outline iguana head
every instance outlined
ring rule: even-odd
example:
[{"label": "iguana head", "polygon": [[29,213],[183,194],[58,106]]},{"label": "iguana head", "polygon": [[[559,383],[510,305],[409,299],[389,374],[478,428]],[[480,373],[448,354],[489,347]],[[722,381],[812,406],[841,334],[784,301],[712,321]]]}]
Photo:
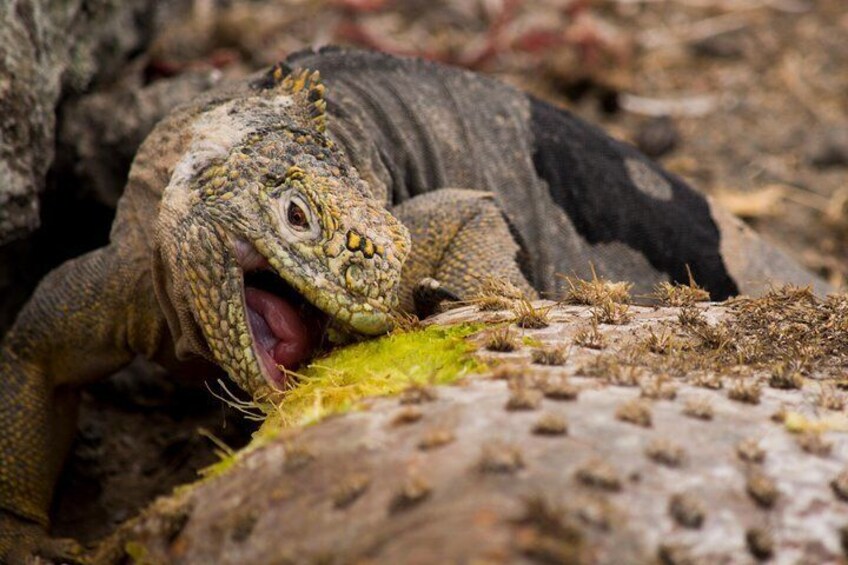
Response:
[{"label": "iguana head", "polygon": [[292,370],[311,356],[327,337],[338,334],[378,335],[391,329],[401,271],[410,243],[407,231],[370,192],[368,187],[325,133],[323,89],[316,74],[304,71],[277,79],[272,88],[257,89],[248,95],[210,104],[193,121],[190,145],[174,170],[160,210],[159,238],[177,238],[175,246],[159,245],[174,250],[174,256],[163,258],[171,280],[170,299],[186,302],[175,310],[182,332],[193,332],[208,350],[199,352],[211,356],[241,387],[254,394],[286,385],[286,370]]}]

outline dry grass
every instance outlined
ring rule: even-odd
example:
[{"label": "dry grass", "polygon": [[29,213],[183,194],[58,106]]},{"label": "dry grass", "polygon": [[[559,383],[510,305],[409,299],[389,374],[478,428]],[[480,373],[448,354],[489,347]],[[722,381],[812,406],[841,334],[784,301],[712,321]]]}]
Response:
[{"label": "dry grass", "polygon": [[797,443],[802,450],[813,455],[821,457],[827,457],[832,453],[833,443],[822,436],[821,432],[809,431],[799,434],[797,439]]},{"label": "dry grass", "polygon": [[648,336],[643,343],[644,348],[653,353],[661,355],[669,354],[674,351],[678,351],[684,348],[684,344],[677,340],[670,331],[663,331],[658,334],[651,328]]},{"label": "dry grass", "polygon": [[552,436],[557,436],[566,435],[568,430],[567,422],[564,417],[558,414],[548,413],[540,417],[533,426],[532,432],[537,435]]},{"label": "dry grass", "polygon": [[746,484],[746,490],[750,497],[760,506],[764,508],[772,508],[776,502],[780,494],[774,480],[757,467],[753,467],[749,469]]},{"label": "dry grass", "polygon": [[718,374],[712,373],[700,373],[692,377],[691,384],[695,386],[711,390],[719,390],[723,388],[724,384],[722,379]]},{"label": "dry grass", "polygon": [[684,407],[683,414],[692,418],[708,421],[713,419],[714,414],[714,410],[710,401],[704,397],[699,399],[688,399]]},{"label": "dry grass", "polygon": [[404,407],[394,415],[391,422],[393,426],[401,426],[419,422],[423,417],[423,412],[415,406],[410,405]]},{"label": "dry grass", "polygon": [[726,324],[711,325],[705,322],[700,324],[693,324],[686,327],[691,335],[698,339],[698,344],[702,349],[713,350],[720,350],[726,347],[731,341],[731,335]]},{"label": "dry grass", "polygon": [[778,389],[790,390],[795,389],[802,389],[804,381],[802,374],[798,367],[797,363],[782,361],[775,364],[770,375],[768,383],[770,387]]},{"label": "dry grass", "polygon": [[785,405],[781,404],[781,405],[775,412],[771,414],[770,419],[772,421],[779,424],[785,424],[788,412]]},{"label": "dry grass", "polygon": [[618,358],[614,355],[601,354],[595,356],[589,361],[578,368],[577,374],[588,377],[606,379],[606,380],[617,379],[621,373],[622,367]]},{"label": "dry grass", "polygon": [[495,366],[491,371],[491,378],[497,380],[505,380],[509,382],[516,380],[524,379],[527,372],[526,367],[522,365],[514,363],[503,363]]},{"label": "dry grass", "polygon": [[524,467],[524,462],[523,457],[519,448],[513,445],[499,442],[493,442],[483,446],[480,459],[478,465],[479,470],[484,473],[507,474],[513,473]]},{"label": "dry grass", "polygon": [[706,290],[698,286],[695,282],[691,272],[687,265],[687,269],[689,276],[689,284],[686,285],[663,282],[656,285],[652,297],[659,301],[663,305],[676,307],[683,306],[688,306],[698,302],[705,302],[710,300],[710,295]]},{"label": "dry grass", "polygon": [[605,382],[612,385],[631,387],[639,386],[645,370],[640,366],[624,362],[620,355],[610,354],[595,355],[589,361],[582,365],[577,370],[577,374],[587,377],[601,379]]},{"label": "dry grass", "polygon": [[629,312],[629,306],[626,304],[618,303],[608,299],[592,307],[592,314],[593,318],[598,324],[619,325],[624,325],[631,322],[632,316]]},{"label": "dry grass", "polygon": [[597,306],[607,302],[626,304],[631,300],[630,290],[633,283],[625,282],[613,282],[603,278],[599,278],[592,266],[592,280],[585,280],[577,277],[558,275],[564,280],[568,287],[561,301],[566,304]]},{"label": "dry grass", "polygon": [[499,352],[512,352],[520,348],[517,333],[507,326],[501,326],[490,331],[487,336],[485,344],[485,348],[490,351]]},{"label": "dry grass", "polygon": [[774,548],[775,542],[772,534],[769,530],[761,528],[752,528],[746,531],[746,543],[751,553],[757,560],[762,561],[770,559],[774,554]]},{"label": "dry grass", "polygon": [[652,427],[652,417],[650,407],[646,402],[636,399],[621,404],[616,410],[615,415],[618,420],[643,427]]},{"label": "dry grass", "polygon": [[445,428],[435,428],[426,432],[419,442],[418,444],[418,448],[425,451],[437,448],[449,444],[455,440],[455,435],[453,431]]},{"label": "dry grass", "polygon": [[621,365],[618,371],[612,374],[607,379],[607,383],[618,386],[633,387],[639,386],[645,371],[642,367],[635,365]]},{"label": "dry grass", "polygon": [[845,407],[846,403],[845,396],[839,392],[831,385],[822,384],[819,394],[816,400],[818,406],[827,410],[842,411]]},{"label": "dry grass", "polygon": [[689,373],[696,368],[721,374],[730,366],[738,366],[749,374],[756,369],[770,371],[769,385],[779,388],[796,388],[802,385],[803,376],[814,363],[819,373],[841,374],[848,361],[848,341],[844,337],[848,324],[848,296],[836,295],[823,300],[816,298],[808,288],[787,286],[771,291],[762,298],[740,298],[729,303],[731,317],[715,325],[708,324],[697,306],[686,306],[681,309],[678,320],[682,328],[696,340],[695,355],[684,355],[680,357]]},{"label": "dry grass", "polygon": [[833,479],[831,480],[830,485],[835,495],[843,502],[848,502],[848,469],[844,469]]},{"label": "dry grass", "polygon": [[552,346],[533,349],[531,352],[531,359],[534,364],[550,366],[561,366],[565,364],[569,355],[569,350],[560,345],[561,346]]},{"label": "dry grass", "polygon": [[511,392],[504,409],[511,411],[523,411],[536,410],[540,406],[542,399],[542,392],[527,385],[526,381],[520,380],[513,380],[508,383]]},{"label": "dry grass", "polygon": [[728,391],[728,398],[740,402],[751,404],[760,404],[761,388],[759,384],[752,381],[739,379],[739,380],[734,381]]},{"label": "dry grass", "polygon": [[390,503],[389,510],[392,513],[402,512],[424,501],[430,495],[432,488],[428,482],[419,473],[410,473],[405,479],[399,490],[395,494]]},{"label": "dry grass", "polygon": [[620,491],[622,487],[622,481],[617,471],[609,464],[599,459],[592,459],[581,466],[576,473],[576,477],[578,481],[587,486],[596,488],[600,490],[615,492]]},{"label": "dry grass", "polygon": [[666,282],[662,282],[656,286],[652,297],[664,305],[677,307],[682,306],[691,305],[697,302],[705,302],[710,300],[709,293],[705,290],[685,285],[673,284]]},{"label": "dry grass", "polygon": [[640,385],[642,398],[654,400],[675,400],[677,393],[677,386],[673,383],[667,374],[661,374],[649,379],[643,379]]},{"label": "dry grass", "polygon": [[393,333],[400,333],[411,332],[423,329],[420,319],[415,314],[403,312],[396,312],[394,318],[394,324]]},{"label": "dry grass", "polygon": [[744,462],[759,464],[764,462],[766,456],[765,452],[760,446],[758,441],[753,439],[747,439],[739,443],[736,449],[738,457]]},{"label": "dry grass", "polygon": [[705,518],[705,510],[702,502],[692,494],[684,493],[674,495],[670,498],[669,505],[669,513],[674,520],[681,526],[692,529],[697,529],[701,527]]},{"label": "dry grass", "polygon": [[529,300],[524,299],[516,301],[513,305],[513,312],[516,317],[514,323],[519,327],[526,329],[541,329],[549,326],[550,322],[549,315],[550,307],[535,307]]},{"label": "dry grass", "polygon": [[579,389],[568,381],[566,378],[561,376],[556,378],[548,378],[541,383],[541,389],[544,397],[553,400],[562,400],[571,401],[577,399],[579,393]]},{"label": "dry grass", "polygon": [[400,393],[399,398],[400,405],[416,405],[434,401],[438,398],[438,394],[435,388],[426,384],[412,383]]},{"label": "dry grass", "polygon": [[597,320],[593,317],[591,325],[587,328],[583,328],[577,332],[574,338],[574,344],[591,349],[601,350],[607,347],[607,341],[604,335],[599,330],[599,325]]},{"label": "dry grass", "polygon": [[675,468],[682,466],[686,461],[686,452],[681,446],[668,440],[662,439],[654,439],[648,445],[645,450],[646,456],[657,463],[668,467]]},{"label": "dry grass", "polygon": [[728,327],[734,344],[732,349],[743,354],[737,357],[746,364],[762,365],[770,362],[792,364],[798,371],[827,356],[844,362],[848,355],[848,341],[844,337],[848,322],[848,295],[835,295],[823,300],[817,299],[809,288],[788,286],[772,291],[760,299],[739,299],[733,302],[731,307],[735,315],[732,323]]},{"label": "dry grass", "polygon": [[693,305],[686,305],[681,308],[678,317],[678,324],[684,328],[691,328],[700,326],[706,324],[703,314],[702,309]]},{"label": "dry grass", "polygon": [[371,480],[369,476],[363,473],[355,473],[348,476],[339,484],[334,489],[332,495],[334,507],[338,509],[342,509],[348,507],[360,497],[369,487]]},{"label": "dry grass", "polygon": [[491,277],[486,277],[481,282],[479,290],[467,303],[477,306],[480,311],[494,311],[509,310],[513,308],[516,301],[522,301],[527,299],[526,295],[516,286],[508,280]]},{"label": "dry grass", "polygon": [[534,496],[526,501],[524,514],[516,523],[518,530],[516,541],[517,549],[532,562],[580,564],[591,562],[592,549],[584,538],[581,524],[566,511],[550,503],[540,496]]}]

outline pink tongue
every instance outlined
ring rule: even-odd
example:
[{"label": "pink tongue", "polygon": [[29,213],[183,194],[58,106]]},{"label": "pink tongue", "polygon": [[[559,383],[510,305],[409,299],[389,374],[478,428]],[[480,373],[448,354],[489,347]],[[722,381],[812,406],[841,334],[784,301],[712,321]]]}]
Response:
[{"label": "pink tongue", "polygon": [[[308,358],[314,348],[313,340],[306,321],[296,307],[275,295],[256,288],[248,287],[244,289],[249,320],[255,342],[261,351],[267,353],[267,358],[263,358],[263,363],[283,366],[292,370]],[[270,374],[275,375],[276,367],[267,367],[275,369]]]}]

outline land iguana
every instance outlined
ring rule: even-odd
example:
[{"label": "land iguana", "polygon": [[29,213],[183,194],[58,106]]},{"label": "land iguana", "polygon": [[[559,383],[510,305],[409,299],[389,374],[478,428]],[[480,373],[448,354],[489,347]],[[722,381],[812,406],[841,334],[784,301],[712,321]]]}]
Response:
[{"label": "land iguana", "polygon": [[220,366],[248,394],[258,396],[287,387],[287,374],[327,342],[388,332],[398,311],[426,314],[439,300],[472,298],[486,277],[507,279],[533,297],[556,291],[559,273],[585,275],[591,263],[601,276],[635,282],[637,292],[662,281],[688,281],[688,271],[717,301],[776,281],[826,286],[693,189],[628,146],[563,110],[487,77],[429,62],[369,52],[327,48],[297,54],[248,81],[207,94],[162,119],[139,149],[114,221],[109,245],[61,265],[43,280],[3,341],[0,351],[0,423],[0,555],[13,562],[34,555],[69,558],[77,551],[73,542],[47,538],[48,512],[55,479],[74,433],[75,397],[79,386],[108,375],[140,354],[178,371]]}]

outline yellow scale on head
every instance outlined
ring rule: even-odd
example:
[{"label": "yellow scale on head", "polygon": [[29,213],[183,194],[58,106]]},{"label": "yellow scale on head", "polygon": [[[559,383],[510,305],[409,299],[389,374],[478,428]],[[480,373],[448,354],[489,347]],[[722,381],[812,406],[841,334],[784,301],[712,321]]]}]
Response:
[{"label": "yellow scale on head", "polygon": [[351,251],[358,251],[362,243],[362,237],[354,231],[348,231],[347,236],[347,240],[346,244],[347,248]]},{"label": "yellow scale on head", "polygon": [[347,232],[346,246],[351,251],[361,251],[366,258],[372,258],[375,254],[381,257],[385,257],[385,247],[379,244],[375,244],[370,238],[361,235],[351,230]]},{"label": "yellow scale on head", "polygon": [[371,240],[366,238],[361,248],[363,255],[367,258],[372,258],[374,254],[374,245]]}]

